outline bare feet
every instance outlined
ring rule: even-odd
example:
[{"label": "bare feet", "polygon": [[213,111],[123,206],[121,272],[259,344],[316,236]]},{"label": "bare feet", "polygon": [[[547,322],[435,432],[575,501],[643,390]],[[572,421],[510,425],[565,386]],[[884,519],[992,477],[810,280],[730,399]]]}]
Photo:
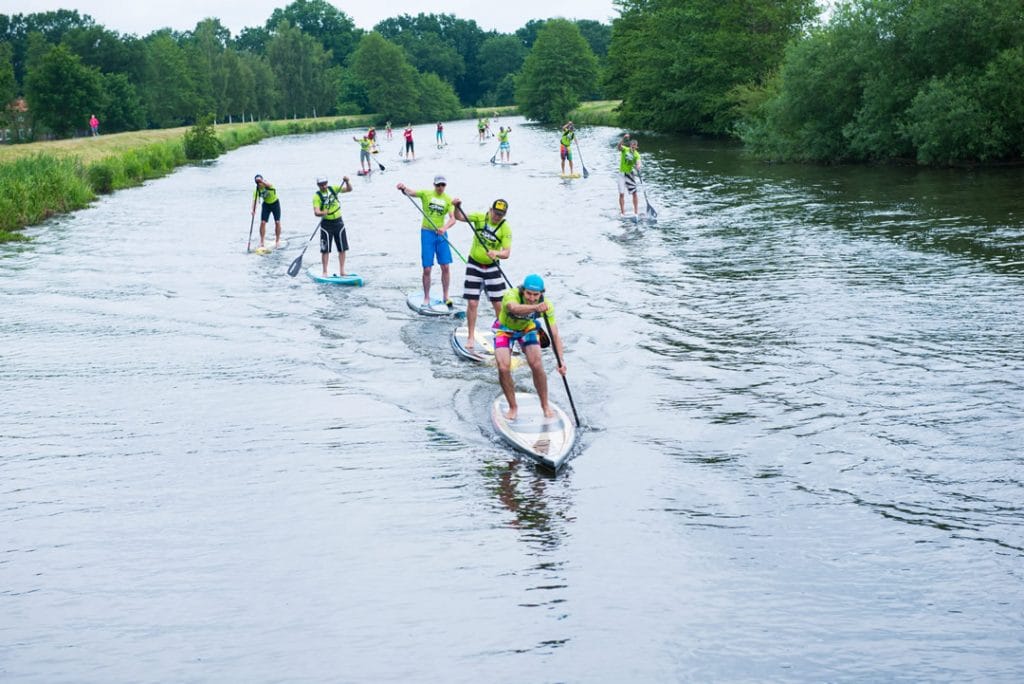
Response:
[{"label": "bare feet", "polygon": [[510,409],[504,413],[505,418],[510,421],[516,420],[518,408],[516,407],[510,407]]},{"label": "bare feet", "polygon": [[543,405],[542,408],[545,417],[552,418],[557,415],[555,411],[548,405]]},{"label": "bare feet", "polygon": [[467,335],[466,350],[470,350],[474,348],[474,336],[472,332]]}]

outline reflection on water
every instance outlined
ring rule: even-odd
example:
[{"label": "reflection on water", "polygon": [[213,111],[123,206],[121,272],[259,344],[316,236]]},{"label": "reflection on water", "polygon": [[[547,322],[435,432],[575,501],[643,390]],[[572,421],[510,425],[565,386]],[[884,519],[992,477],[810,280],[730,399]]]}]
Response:
[{"label": "reflection on water", "polygon": [[[32,230],[33,244],[0,247],[0,602],[0,673],[13,681],[323,680],[491,680],[497,671],[525,681],[1020,681],[1022,628],[1024,323],[1020,318],[1024,170],[963,171],[761,165],[728,144],[642,135],[646,190],[658,221],[620,222],[614,178],[619,130],[581,129],[590,179],[558,179],[557,130],[515,120],[515,168],[493,168],[469,121],[446,126],[452,145],[400,165],[397,141],[378,155],[388,171],[359,180],[342,200],[352,267],[366,279],[366,288],[330,288],[284,273],[309,238],[314,177],[358,169],[349,131],[270,140],[99,201],[95,207]],[[576,456],[556,478],[517,457],[493,431],[488,409],[500,392],[495,369],[456,358],[449,341],[453,323],[414,315],[404,299],[420,287],[419,217],[394,184],[427,187],[438,172],[473,212],[500,196],[509,201],[514,250],[503,268],[514,282],[537,271],[556,303],[575,403],[585,426]],[[248,183],[271,166],[285,214],[286,247],[266,256],[246,255]],[[460,250],[469,249],[469,232],[460,224],[449,235]],[[552,374],[551,398],[564,406],[569,399]],[[516,389],[533,392],[528,372],[519,370]],[[455,264],[452,290],[461,291],[461,264]],[[193,218],[180,220],[182,197]]]}]

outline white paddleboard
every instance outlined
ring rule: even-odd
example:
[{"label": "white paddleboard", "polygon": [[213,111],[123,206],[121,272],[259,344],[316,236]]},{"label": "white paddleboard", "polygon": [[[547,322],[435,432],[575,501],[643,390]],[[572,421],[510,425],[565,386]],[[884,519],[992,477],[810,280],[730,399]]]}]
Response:
[{"label": "white paddleboard", "polygon": [[407,297],[407,304],[410,309],[422,315],[438,317],[451,316],[461,318],[465,317],[465,311],[458,306],[448,307],[444,302],[439,299],[431,298],[429,304],[424,305],[422,291],[409,293]]},{"label": "white paddleboard", "polygon": [[517,418],[511,421],[505,418],[504,413],[509,408],[502,393],[494,401],[491,408],[491,419],[496,430],[505,440],[537,462],[556,471],[566,462],[575,444],[577,432],[571,418],[559,407],[549,400],[550,406],[556,413],[555,417],[549,418],[543,415],[537,395],[518,391],[515,396],[518,408]]},{"label": "white paddleboard", "polygon": [[356,274],[347,274],[343,276],[335,274],[323,277],[322,268],[318,265],[308,267],[307,272],[308,276],[316,282],[320,283],[353,286],[362,286],[364,282],[363,278]]},{"label": "white paddleboard", "polygon": [[[477,329],[474,338],[474,346],[471,350],[466,347],[468,336],[468,328],[464,326],[454,328],[450,338],[452,348],[458,357],[476,362],[496,365],[493,341],[493,330],[489,329],[482,331]],[[522,364],[522,360],[518,355],[513,355],[510,361],[510,367],[513,371]]]}]

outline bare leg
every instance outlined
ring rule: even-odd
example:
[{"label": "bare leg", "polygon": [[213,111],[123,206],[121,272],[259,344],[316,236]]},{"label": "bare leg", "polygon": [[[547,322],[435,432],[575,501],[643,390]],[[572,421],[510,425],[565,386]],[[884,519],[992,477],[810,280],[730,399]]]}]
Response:
[{"label": "bare leg", "polygon": [[259,229],[259,233],[260,237],[259,247],[264,247],[266,228],[266,221],[261,221]]},{"label": "bare leg", "polygon": [[633,193],[632,198],[633,202],[634,214],[637,215],[639,214],[638,205],[638,195],[637,193]]},{"label": "bare leg", "polygon": [[541,405],[542,410],[546,417],[554,417],[555,413],[550,407],[548,403],[548,393],[547,378],[542,359],[539,345],[531,345],[525,349],[526,356],[532,373],[533,380]]},{"label": "bare leg", "polygon": [[448,302],[449,298],[450,270],[450,264],[443,264],[441,267],[441,274],[443,293],[443,301]]},{"label": "bare leg", "polygon": [[328,268],[329,260],[329,252],[321,252],[322,262],[322,273],[325,278],[329,276]]},{"label": "bare leg", "polygon": [[343,276],[346,275],[345,269],[346,251],[343,250],[338,252],[339,266],[339,275]]},{"label": "bare leg", "polygon": [[511,362],[511,348],[495,348],[496,363],[498,367],[499,383],[510,409],[504,413],[505,418],[509,420],[514,420],[517,416],[517,405],[515,397],[514,384],[512,379],[510,366]]},{"label": "bare leg", "polygon": [[624,215],[625,211],[624,194],[620,193],[619,196],[620,215]]},{"label": "bare leg", "polygon": [[275,248],[280,247],[280,242],[282,230],[282,226],[280,221],[275,221]]},{"label": "bare leg", "polygon": [[479,301],[475,299],[469,299],[467,302],[466,316],[467,324],[467,340],[466,349],[473,349],[474,343],[475,328]]},{"label": "bare leg", "polygon": [[430,301],[431,271],[432,267],[424,267],[422,275],[422,281],[424,297],[423,302],[424,306],[429,305]]}]

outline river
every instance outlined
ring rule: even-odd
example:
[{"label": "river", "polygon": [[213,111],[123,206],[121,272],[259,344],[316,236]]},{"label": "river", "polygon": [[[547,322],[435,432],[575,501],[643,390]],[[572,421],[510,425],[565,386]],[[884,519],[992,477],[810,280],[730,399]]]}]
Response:
[{"label": "river", "polygon": [[[1024,681],[1024,198],[1024,171],[765,165],[727,143],[639,135],[647,200],[658,221],[619,220],[615,182],[617,130],[584,127],[576,160],[590,178],[561,180],[554,130],[503,118],[512,128],[512,168],[490,165],[497,143],[477,144],[472,122],[451,122],[445,149],[433,146],[433,126],[417,126],[418,161],[402,161],[398,133],[376,157],[388,170],[360,179],[353,131],[270,139],[112,196],[28,231],[32,243],[0,247],[0,680],[23,682],[315,682]],[[394,186],[428,187],[437,172],[473,211],[504,197],[514,237],[508,275],[543,274],[566,344],[567,379],[583,424],[577,454],[556,477],[519,458],[492,432],[487,409],[499,391],[495,371],[456,359],[449,346],[450,321],[418,317],[404,299],[419,287],[419,214]],[[333,288],[285,273],[316,225],[310,204],[318,174],[351,176],[355,192],[341,196],[351,248],[347,267],[367,279],[363,288]],[[286,247],[265,257],[246,253],[253,174],[278,186]],[[461,223],[451,234],[460,252],[469,249],[469,231]],[[563,384],[551,373],[551,398],[567,407]],[[461,293],[462,265],[455,261],[452,291]],[[519,388],[532,391],[528,373],[516,372]],[[315,243],[303,260],[318,262]]]}]

